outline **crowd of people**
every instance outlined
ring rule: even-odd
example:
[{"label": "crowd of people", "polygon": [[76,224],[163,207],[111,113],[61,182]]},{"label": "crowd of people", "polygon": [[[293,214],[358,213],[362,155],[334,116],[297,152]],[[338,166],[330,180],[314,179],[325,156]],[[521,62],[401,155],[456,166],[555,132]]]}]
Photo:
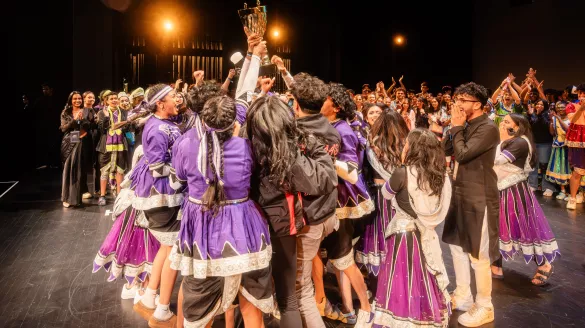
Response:
[{"label": "crowd of people", "polygon": [[[282,95],[270,91],[275,79],[259,76],[261,60],[266,54],[266,42],[259,36],[246,30],[248,49],[234,91],[229,88],[236,72],[231,71],[224,84],[203,80],[203,71],[194,72],[195,84],[159,84],[127,94],[107,90],[100,93],[98,106],[93,92],[72,92],[61,115],[63,179],[62,205],[77,206],[98,192],[99,205],[106,205],[108,188],[114,196],[113,225],[94,259],[94,273],[105,268],[111,281],[121,277],[126,279],[120,298],[134,300],[134,309],[153,327],[210,327],[215,316],[225,313],[226,326],[233,326],[234,306],[239,306],[246,327],[263,327],[263,312],[277,316],[281,327],[325,327],[323,317],[360,327],[447,327],[452,310],[464,311],[457,321],[468,328],[494,321],[494,308],[491,299],[493,278],[503,279],[502,260],[513,260],[517,254],[538,267],[530,282],[538,287],[548,284],[561,251],[533,191],[566,200],[568,210],[583,202],[581,187],[585,185],[585,84],[559,91],[543,90],[532,68],[520,86],[511,73],[493,93],[473,81],[455,88],[445,86],[434,96],[425,82],[418,93],[394,82],[387,90],[381,81],[372,92],[366,84],[359,95],[338,83],[324,81],[307,73],[291,74],[277,55],[271,58],[289,88]],[[442,241],[449,244],[455,269],[456,289],[451,292],[435,227],[445,221]],[[323,279],[326,271],[336,275],[342,304],[334,305],[326,297]],[[176,315],[168,309],[177,275],[182,275]],[[471,294],[470,266],[475,273],[476,295]],[[94,170],[96,190],[89,190],[87,178]],[[359,299],[359,309],[353,308],[352,289]]]}]

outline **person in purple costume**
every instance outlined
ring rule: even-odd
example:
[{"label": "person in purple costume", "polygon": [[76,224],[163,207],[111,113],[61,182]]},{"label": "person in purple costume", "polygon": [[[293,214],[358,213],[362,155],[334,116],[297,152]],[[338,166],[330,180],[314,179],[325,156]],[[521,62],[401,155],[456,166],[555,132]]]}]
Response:
[{"label": "person in purple costume", "polygon": [[531,284],[542,286],[548,284],[548,280],[553,273],[552,263],[560,253],[555,237],[541,208],[527,182],[528,174],[536,163],[537,158],[534,154],[535,147],[532,138],[531,128],[527,119],[519,114],[509,114],[504,117],[500,127],[500,137],[501,143],[496,154],[494,170],[498,176],[498,188],[500,192],[499,243],[500,252],[502,257],[492,263],[492,275],[497,278],[503,278],[502,265],[502,259],[511,260],[515,254],[522,252],[527,265],[533,259],[538,267]]},{"label": "person in purple costume", "polygon": [[369,146],[366,151],[368,162],[372,170],[369,178],[375,189],[375,198],[377,206],[376,217],[366,224],[361,250],[356,250],[356,262],[365,266],[370,273],[377,277],[380,269],[381,260],[386,254],[384,232],[395,212],[390,201],[385,199],[381,193],[381,188],[385,182],[389,180],[394,169],[401,165],[401,154],[409,132],[406,123],[396,111],[385,111],[372,127],[369,137]]},{"label": "person in purple costume", "polygon": [[[359,130],[354,131],[348,122],[356,117],[356,105],[341,84],[329,83],[327,95],[320,112],[338,132],[341,139],[339,151],[336,157],[336,169],[338,176],[338,192],[336,214],[340,222],[340,228],[322,241],[322,247],[326,249],[334,265],[341,292],[343,303],[343,311],[337,319],[345,323],[355,324],[357,319],[353,306],[351,291],[352,284],[362,301],[367,300],[366,287],[363,279],[349,278],[341,272],[346,270],[353,271],[353,268],[357,269],[354,259],[353,245],[362,234],[363,225],[362,218],[374,211],[374,204],[368,193],[362,172],[365,150],[367,142]],[[360,295],[363,288],[364,295]]]},{"label": "person in purple costume", "polygon": [[396,212],[385,231],[387,251],[379,274],[376,294],[374,327],[447,327],[450,314],[450,298],[447,288],[449,281],[443,261],[439,239],[434,228],[444,220],[450,207],[451,195],[451,184],[444,165],[444,150],[436,137],[429,129],[415,129],[409,134],[402,153],[402,166],[395,168],[389,181],[385,182],[381,189],[383,197],[390,200]]},{"label": "person in purple costume", "polygon": [[242,107],[244,113],[248,106],[243,102],[237,102],[227,96],[220,96],[209,99],[200,115],[204,132],[200,139],[196,130],[191,129],[174,149],[172,179],[173,186],[178,189],[186,187],[188,195],[181,208],[181,226],[178,238],[171,254],[172,268],[180,271],[184,277],[181,289],[184,320],[185,327],[203,327],[210,323],[215,315],[223,313],[231,307],[235,297],[239,295],[239,302],[246,326],[260,327],[262,323],[262,312],[271,313],[274,305],[270,269],[272,250],[268,225],[254,202],[249,199],[250,183],[254,162],[250,141],[234,136],[237,107]]},{"label": "person in purple costume", "polygon": [[[178,234],[180,223],[176,219],[179,208],[183,201],[183,194],[170,186],[169,176],[171,171],[171,148],[180,134],[179,127],[169,119],[177,115],[178,111],[175,102],[175,92],[169,85],[159,84],[150,88],[147,93],[147,109],[154,114],[147,120],[142,133],[144,156],[140,158],[125,182],[135,194],[132,204],[133,208],[144,212],[148,225],[149,232],[160,242],[161,246],[154,260],[149,284],[141,298],[134,306],[134,310],[149,322],[149,326],[172,326],[176,321],[176,317],[169,309],[171,295],[177,272],[170,268],[169,254]],[[159,304],[155,305],[155,294],[160,285],[160,292]]]}]

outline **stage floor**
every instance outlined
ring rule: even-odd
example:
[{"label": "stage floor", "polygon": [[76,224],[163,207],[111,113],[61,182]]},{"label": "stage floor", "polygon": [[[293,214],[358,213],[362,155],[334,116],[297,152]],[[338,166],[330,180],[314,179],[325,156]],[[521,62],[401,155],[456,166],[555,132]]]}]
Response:
[{"label": "stage floor", "polygon": [[[132,301],[119,299],[123,281],[106,282],[107,275],[103,270],[92,275],[92,261],[112,223],[111,217],[105,215],[106,210],[112,209],[111,200],[109,206],[99,207],[95,198],[80,208],[63,208],[60,201],[60,171],[51,169],[33,171],[0,199],[0,327],[147,327],[146,321],[132,311]],[[534,264],[526,265],[522,259],[504,263],[505,279],[493,281],[493,299],[496,321],[484,327],[585,327],[585,212],[583,204],[578,205],[577,211],[566,211],[565,202],[537,196],[556,236],[562,255],[554,264],[555,270],[549,286],[541,288],[531,285],[530,280],[536,270]],[[450,290],[454,288],[453,266],[448,246],[442,244],[443,254],[451,282]],[[456,319],[460,313],[455,312],[451,319],[450,327],[458,327]],[[328,288],[331,300],[338,298],[334,289]],[[213,327],[223,327],[223,321],[218,318]],[[170,307],[175,308],[177,287]],[[267,322],[268,327],[278,326],[273,322]],[[327,322],[328,327],[337,327],[335,323]]]}]

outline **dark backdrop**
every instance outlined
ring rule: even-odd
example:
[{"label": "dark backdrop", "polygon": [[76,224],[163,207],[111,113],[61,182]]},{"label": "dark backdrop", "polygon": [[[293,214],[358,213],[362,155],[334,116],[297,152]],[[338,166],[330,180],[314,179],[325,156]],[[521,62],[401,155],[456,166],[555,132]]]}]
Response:
[{"label": "dark backdrop", "polygon": [[[353,2],[351,6],[341,6],[339,1],[268,0],[261,3],[267,5],[269,24],[279,25],[292,49],[292,72],[308,71],[328,81],[338,81],[358,91],[363,83],[369,83],[372,88],[380,79],[390,86],[392,75],[397,79],[403,74],[406,86],[418,91],[420,83],[426,79],[435,93],[444,84],[454,85],[473,79],[493,88],[508,70],[520,75],[532,64],[548,86],[561,87],[583,76],[583,42],[577,41],[579,27],[576,18],[578,0],[535,0],[534,4],[512,7],[509,0],[428,2],[414,1],[391,2],[385,1]],[[31,122],[39,117],[33,112],[22,113],[21,93],[28,93],[33,100],[40,95],[40,83],[47,80],[55,86],[55,101],[60,105],[46,124],[58,129],[59,113],[70,90],[92,90],[97,93],[104,88],[121,89],[124,72],[120,60],[125,38],[129,36],[156,28],[161,16],[170,12],[178,20],[174,23],[184,33],[206,31],[223,39],[226,58],[235,51],[245,51],[245,39],[236,11],[244,6],[242,1],[110,0],[63,0],[49,2],[17,3],[18,24],[8,38],[11,45],[7,77],[16,76],[18,82],[9,84],[10,112],[4,118],[10,122],[3,132],[14,139],[3,138],[2,148],[15,159],[2,162],[2,176],[10,176],[34,166],[35,141],[43,136],[30,131]],[[404,47],[393,47],[392,36],[397,33],[404,35],[407,41]],[[509,26],[510,33],[504,34],[497,32],[500,26]],[[104,2],[118,8],[126,7],[122,12],[105,7]],[[276,41],[269,38],[269,49]],[[507,48],[512,55],[503,55]]]}]

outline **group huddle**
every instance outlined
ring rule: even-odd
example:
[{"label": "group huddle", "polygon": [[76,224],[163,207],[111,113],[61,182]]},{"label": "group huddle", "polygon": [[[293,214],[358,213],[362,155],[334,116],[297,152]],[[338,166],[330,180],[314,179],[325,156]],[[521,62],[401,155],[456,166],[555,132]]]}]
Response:
[{"label": "group huddle", "polygon": [[[273,59],[291,90],[285,96],[271,93],[272,80],[257,78],[267,44],[257,35],[248,33],[248,49],[233,98],[227,95],[215,81],[203,81],[184,95],[188,111],[180,111],[175,100],[177,93],[170,85],[160,84],[147,88],[144,102],[128,114],[129,118],[139,114],[141,143],[134,151],[130,170],[120,182],[113,209],[114,223],[94,260],[94,272],[104,267],[111,281],[123,276],[127,282],[122,291],[122,299],[134,298],[134,309],[153,327],[210,327],[215,316],[226,313],[226,326],[233,326],[233,308],[239,306],[246,327],[263,327],[263,312],[277,316],[281,327],[325,327],[323,317],[362,327],[447,327],[452,310],[466,311],[457,319],[463,326],[474,327],[495,320],[491,296],[492,265],[501,267],[501,258],[512,259],[517,252],[538,265],[535,284],[544,285],[553,273],[552,263],[560,253],[552,232],[526,180],[534,162],[535,149],[528,120],[517,113],[505,115],[499,129],[483,111],[489,96],[485,87],[471,82],[454,90],[449,129],[441,138],[429,128],[411,128],[399,111],[384,106],[375,120],[370,122],[358,110],[353,98],[341,84],[328,83],[303,72],[292,77],[277,56]],[[456,288],[451,294],[446,290],[449,284],[435,227],[445,221],[442,241],[450,245],[456,273]],[[332,305],[326,298],[323,278],[327,260],[337,278],[343,305]],[[183,276],[176,315],[168,309],[177,273]],[[113,122],[104,147],[116,147],[119,125]],[[474,301],[470,288],[470,266],[474,269],[477,294]],[[455,159],[451,177],[445,165],[445,156]],[[359,299],[359,310],[353,310],[352,288]],[[585,103],[585,89],[578,94]],[[583,107],[579,106],[576,113],[583,116]],[[114,167],[107,173],[120,173]]]}]

